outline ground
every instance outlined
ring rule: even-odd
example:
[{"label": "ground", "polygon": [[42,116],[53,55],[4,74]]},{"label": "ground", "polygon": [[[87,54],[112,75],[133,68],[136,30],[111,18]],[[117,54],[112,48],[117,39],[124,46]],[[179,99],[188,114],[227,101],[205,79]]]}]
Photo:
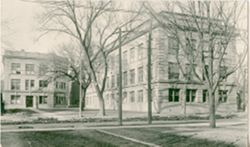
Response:
[{"label": "ground", "polygon": [[[156,118],[160,120],[154,120],[152,125],[147,125],[147,121],[144,119],[125,121],[123,127],[117,126],[117,119],[112,119],[113,118],[117,118],[117,112],[113,111],[108,111],[108,115],[104,119],[111,118],[111,121],[104,122],[99,122],[99,116],[95,115],[99,112],[92,110],[83,112],[83,118],[91,118],[92,122],[59,122],[61,121],[75,119],[78,117],[78,113],[76,109],[66,110],[27,110],[23,111],[19,110],[12,111],[2,117],[1,118],[2,124],[1,128],[2,134],[1,142],[3,147],[22,146],[20,147],[33,146],[74,146],[123,146],[176,146],[181,147],[206,146],[211,147],[222,146],[234,146],[245,147],[247,138],[247,126],[246,113],[240,113],[236,114],[236,117],[225,119],[219,119],[217,122],[217,129],[208,128],[208,120],[196,120],[193,116],[191,120],[179,120],[177,116],[174,120],[168,120]],[[146,117],[146,113],[124,112],[125,118],[132,117],[137,117],[141,118]],[[31,122],[18,124],[5,122],[14,122],[23,121],[28,120]],[[35,124],[30,120],[34,120]],[[51,120],[53,122],[46,123]],[[58,120],[54,122],[53,120]]]}]

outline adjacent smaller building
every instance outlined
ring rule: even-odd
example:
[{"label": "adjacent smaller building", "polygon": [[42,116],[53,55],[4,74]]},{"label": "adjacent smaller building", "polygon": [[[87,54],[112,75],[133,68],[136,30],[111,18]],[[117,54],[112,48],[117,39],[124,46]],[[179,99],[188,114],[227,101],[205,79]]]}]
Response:
[{"label": "adjacent smaller building", "polygon": [[49,59],[53,55],[49,54],[33,53],[22,50],[20,51],[15,51],[7,50],[4,52],[3,59],[4,70],[3,77],[3,100],[7,109],[10,108],[45,108],[64,107],[68,107],[70,104],[69,80],[66,78],[58,78],[54,79],[47,75],[49,74],[48,70],[54,67],[53,66]]}]

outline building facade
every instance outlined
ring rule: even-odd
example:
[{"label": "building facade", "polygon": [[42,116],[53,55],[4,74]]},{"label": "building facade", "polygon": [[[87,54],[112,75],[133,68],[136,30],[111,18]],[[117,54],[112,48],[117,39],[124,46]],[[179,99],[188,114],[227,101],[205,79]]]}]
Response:
[{"label": "building facade", "polygon": [[25,50],[17,51],[13,51],[7,50],[4,52],[3,59],[4,70],[3,77],[3,99],[6,108],[43,108],[66,107],[69,105],[70,100],[70,96],[68,90],[68,81],[66,78],[62,78],[54,80],[49,80],[47,74],[51,64],[49,61],[50,54],[33,53],[24,51]]},{"label": "building facade", "polygon": [[[175,51],[180,45],[173,35],[165,33],[163,28],[158,25],[153,23],[154,27],[152,33],[152,52],[151,56],[152,60],[152,103],[153,111],[159,113],[165,111],[173,115],[187,111],[184,113],[197,113],[208,112],[208,97],[207,90],[204,84],[192,78],[191,73],[189,80],[181,72],[176,60]],[[149,29],[145,27],[145,33],[138,35],[122,46],[122,72],[123,82],[122,80],[123,88],[123,110],[128,111],[138,111],[147,112],[147,54]],[[109,69],[104,97],[106,109],[117,110],[119,75],[118,49],[112,52],[109,57]],[[234,74],[232,74],[223,81],[216,92],[218,94],[218,98],[216,101],[216,106],[218,110],[225,111],[229,110],[236,111],[236,92],[234,86]],[[98,99],[92,86],[91,85],[86,98],[86,108],[97,109],[99,108]],[[227,60],[225,67],[233,66],[234,58],[234,52],[235,46],[233,41],[225,57]],[[184,73],[188,73],[190,65],[183,53],[179,53],[181,60],[181,64],[185,71]],[[190,39],[194,48],[198,46],[196,42],[198,38],[198,34],[195,31]],[[203,72],[201,63],[197,62],[195,64],[195,69],[200,76],[202,77]],[[184,38],[182,41],[186,41]],[[201,58],[198,55],[197,58]]]}]

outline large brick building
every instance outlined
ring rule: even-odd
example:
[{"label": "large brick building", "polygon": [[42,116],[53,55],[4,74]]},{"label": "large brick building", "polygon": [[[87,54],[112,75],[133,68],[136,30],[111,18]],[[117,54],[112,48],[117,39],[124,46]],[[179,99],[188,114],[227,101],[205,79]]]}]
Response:
[{"label": "large brick building", "polygon": [[39,53],[27,52],[23,50],[17,51],[5,50],[3,57],[3,63],[4,67],[3,71],[3,100],[7,109],[10,108],[43,108],[66,107],[70,104],[70,96],[68,90],[68,81],[66,78],[62,78],[54,80],[48,80],[47,71],[51,64],[48,59],[50,58],[51,54],[43,54]]},{"label": "large brick building", "polygon": [[[204,84],[194,79],[187,82],[184,78],[185,75],[182,74],[176,62],[176,58],[173,50],[180,47],[174,36],[166,35],[166,32],[157,23],[153,22],[152,41],[152,77],[153,99],[152,103],[154,112],[168,111],[169,113],[176,114],[183,111],[184,104],[185,105],[187,113],[197,113],[205,111],[206,113],[208,110],[208,105],[207,90]],[[141,29],[127,40],[122,47],[123,96],[123,110],[132,111],[147,111],[147,55],[148,39],[149,25],[150,21],[148,21],[140,28]],[[104,96],[106,109],[112,109],[117,110],[118,94],[118,73],[119,69],[118,56],[118,50],[114,50],[109,57],[109,68],[106,88]],[[217,92],[219,98],[217,102],[218,109],[225,109],[236,110],[236,92],[234,86],[234,74],[232,74],[219,86],[219,90]],[[99,109],[98,99],[92,86],[91,85],[86,98],[86,108]],[[227,60],[225,67],[233,66],[234,59],[235,42],[230,42],[228,51],[225,57]],[[189,63],[183,54],[180,52],[182,66],[187,70],[188,70]],[[198,74],[202,75],[202,65],[198,62],[194,64]],[[196,41],[198,37],[196,32],[193,32],[193,38],[189,39],[193,41],[193,47],[197,46]]]}]

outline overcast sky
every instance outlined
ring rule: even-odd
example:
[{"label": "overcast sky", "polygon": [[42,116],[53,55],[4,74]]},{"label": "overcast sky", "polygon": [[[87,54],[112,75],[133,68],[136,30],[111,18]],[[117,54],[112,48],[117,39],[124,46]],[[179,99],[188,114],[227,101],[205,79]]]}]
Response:
[{"label": "overcast sky", "polygon": [[[37,14],[41,13],[42,9],[39,5],[35,3],[25,2],[25,0],[2,0],[1,3],[1,18],[2,22],[6,23],[2,26],[1,32],[2,30],[2,34],[1,36],[4,41],[8,44],[11,49],[19,50],[22,49],[29,51],[42,52],[47,52],[52,50],[57,47],[59,42],[62,41],[59,35],[48,35],[38,40],[37,39],[38,37],[41,33],[37,31],[39,25],[38,22]],[[244,22],[239,24],[246,24],[246,23],[243,18],[242,18]]]}]

